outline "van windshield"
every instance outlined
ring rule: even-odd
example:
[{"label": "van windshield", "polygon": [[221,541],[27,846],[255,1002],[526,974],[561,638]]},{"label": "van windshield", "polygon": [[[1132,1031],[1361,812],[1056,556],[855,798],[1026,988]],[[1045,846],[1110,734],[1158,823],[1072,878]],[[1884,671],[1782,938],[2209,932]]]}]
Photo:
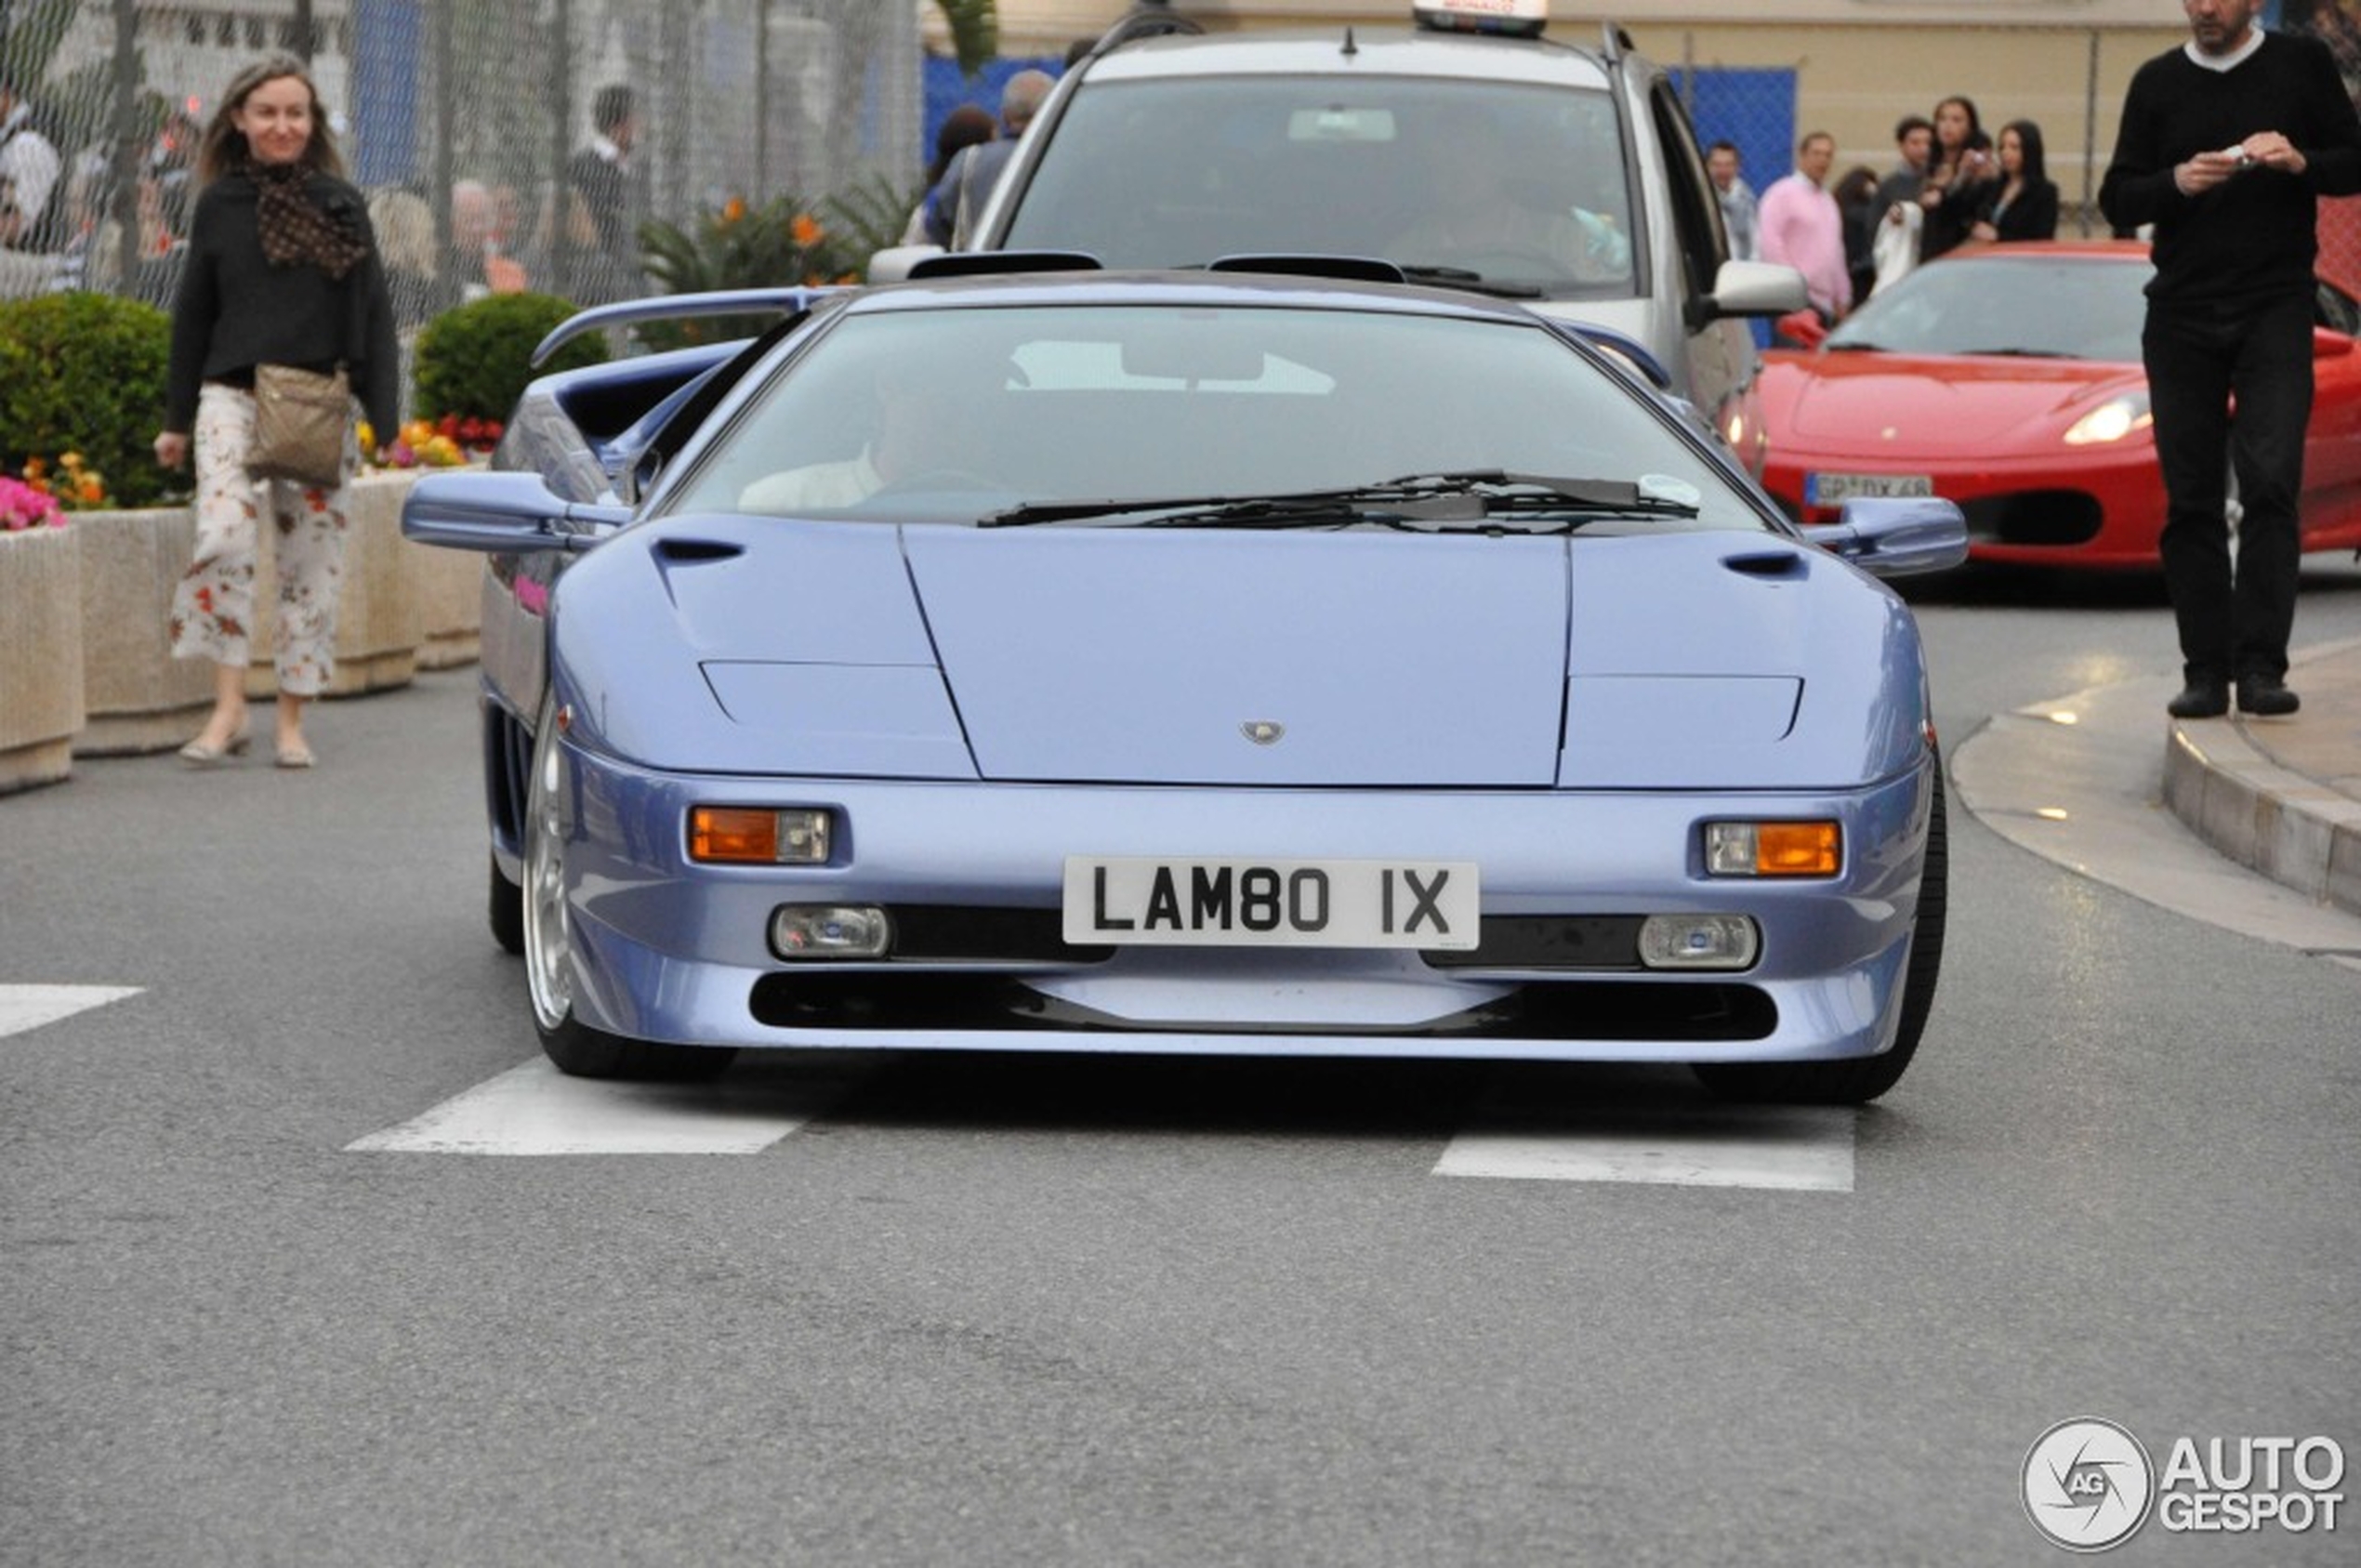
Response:
[{"label": "van windshield", "polygon": [[1193,267],[1235,253],[1311,253],[1381,257],[1411,269],[1474,274],[1484,283],[1554,297],[1618,298],[1636,293],[1631,204],[1616,110],[1604,92],[1450,80],[1272,75],[1108,84],[1081,92],[1061,120],[1015,209],[1003,248],[1087,250],[1113,268]]}]

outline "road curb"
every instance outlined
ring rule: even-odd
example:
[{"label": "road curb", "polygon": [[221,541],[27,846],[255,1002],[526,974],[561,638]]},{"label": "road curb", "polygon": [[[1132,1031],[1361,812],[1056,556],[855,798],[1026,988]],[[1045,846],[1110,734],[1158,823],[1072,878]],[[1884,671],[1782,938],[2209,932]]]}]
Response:
[{"label": "road curb", "polygon": [[2223,855],[2300,892],[2351,913],[2361,914],[2361,801],[2280,766],[2250,741],[2238,721],[2224,719],[2176,722],[2168,734],[2164,765],[2164,803],[2193,833]]}]

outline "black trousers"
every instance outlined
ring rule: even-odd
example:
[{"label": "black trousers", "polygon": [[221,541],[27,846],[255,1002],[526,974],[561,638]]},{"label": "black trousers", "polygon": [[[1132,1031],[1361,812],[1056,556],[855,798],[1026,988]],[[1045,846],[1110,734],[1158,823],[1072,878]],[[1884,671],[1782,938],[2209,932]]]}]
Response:
[{"label": "black trousers", "polygon": [[[2229,308],[2209,303],[2150,304],[2143,341],[2157,453],[2169,505],[2160,545],[2163,569],[2175,614],[2186,680],[2226,680],[2249,675],[2284,678],[2299,580],[2298,498],[2301,493],[2305,433],[2313,402],[2312,302],[2308,292]],[[2236,469],[2242,510],[2234,573],[2225,514],[2227,472]]]}]

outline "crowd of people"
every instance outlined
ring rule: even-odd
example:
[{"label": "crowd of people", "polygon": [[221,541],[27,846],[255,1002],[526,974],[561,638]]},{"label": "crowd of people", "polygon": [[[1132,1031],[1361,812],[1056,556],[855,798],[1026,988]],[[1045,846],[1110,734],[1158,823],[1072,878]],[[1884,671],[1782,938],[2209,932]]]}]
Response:
[{"label": "crowd of people", "polygon": [[[2157,272],[2147,288],[2142,349],[2167,510],[2159,551],[2181,647],[2185,687],[2166,705],[2176,718],[2293,715],[2302,704],[2286,683],[2300,557],[2297,508],[2314,392],[2313,342],[2318,198],[2361,195],[2361,32],[2340,7],[2319,7],[2283,33],[2264,28],[2262,0],[2183,0],[2190,39],[2145,62],[2133,76],[2097,203],[2113,235],[2149,234]],[[2038,124],[2017,118],[1989,135],[1972,100],[1956,95],[1895,125],[1896,165],[1886,177],[1858,166],[1829,186],[1836,143],[1820,130],[1800,139],[1794,169],[1755,198],[1743,180],[1736,147],[1716,142],[1707,156],[1734,254],[1783,262],[1804,273],[1811,310],[1782,320],[1778,340],[1800,345],[1919,264],[1972,244],[2055,237],[2061,210]]]},{"label": "crowd of people", "polygon": [[1780,261],[1805,272],[1813,310],[1825,327],[1919,264],[1970,244],[2054,238],[2060,219],[2059,189],[2048,174],[2042,129],[2030,119],[2015,119],[1988,133],[1973,100],[1957,94],[1938,102],[1932,115],[1906,114],[1894,126],[1895,164],[1885,173],[1862,164],[1833,178],[1837,142],[1825,131],[1812,131],[1799,140],[1793,169],[1757,195],[1743,178],[1739,149],[1727,139],[1713,142],[1707,159],[1734,257]]}]

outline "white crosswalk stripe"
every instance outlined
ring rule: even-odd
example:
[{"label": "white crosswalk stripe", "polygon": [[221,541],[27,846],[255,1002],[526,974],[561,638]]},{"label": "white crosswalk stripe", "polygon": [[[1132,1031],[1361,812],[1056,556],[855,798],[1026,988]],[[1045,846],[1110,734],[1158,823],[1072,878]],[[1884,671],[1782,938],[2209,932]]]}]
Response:
[{"label": "white crosswalk stripe", "polygon": [[1701,1106],[1640,1108],[1627,1113],[1579,1115],[1544,1129],[1508,1127],[1467,1131],[1454,1138],[1432,1171],[1438,1176],[1603,1182],[1617,1182],[1852,1192],[1856,1112],[1845,1108]]},{"label": "white crosswalk stripe", "polygon": [[545,1060],[537,1059],[474,1087],[398,1126],[371,1134],[347,1146],[347,1152],[398,1152],[500,1155],[613,1154],[749,1154],[765,1150],[824,1110],[840,1090],[835,1086],[803,1086],[770,1092],[729,1078],[699,1084],[627,1083],[567,1077]]},{"label": "white crosswalk stripe", "polygon": [[[537,1058],[436,1105],[416,1117],[354,1140],[347,1152],[500,1155],[751,1154],[765,1152],[834,1107],[866,1074],[732,1073],[707,1084],[651,1084],[572,1078]],[[1477,1109],[1473,1126],[1453,1137],[1430,1173],[1435,1176],[1497,1179],[1644,1183],[1851,1192],[1857,1113],[1840,1109],[1643,1103],[1572,1108],[1539,1118]]]},{"label": "white crosswalk stripe", "polygon": [[138,995],[141,988],[118,986],[10,984],[0,986],[0,1038],[35,1029],[97,1007]]}]

